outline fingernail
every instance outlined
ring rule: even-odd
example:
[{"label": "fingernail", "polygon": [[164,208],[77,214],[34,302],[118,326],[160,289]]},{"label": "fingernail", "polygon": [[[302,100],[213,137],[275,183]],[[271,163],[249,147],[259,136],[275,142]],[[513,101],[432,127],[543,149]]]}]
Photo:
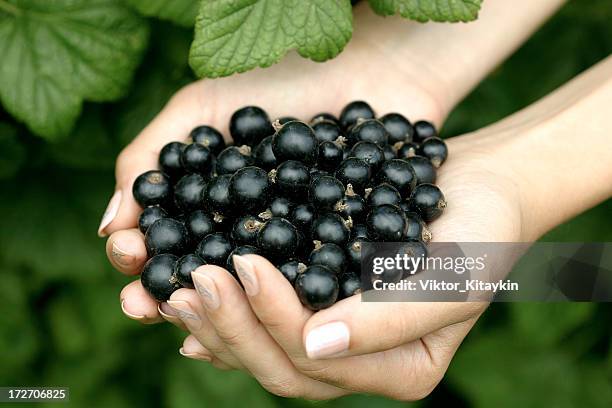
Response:
[{"label": "fingernail", "polygon": [[116,242],[113,242],[111,248],[111,255],[116,263],[123,266],[128,266],[133,263],[135,258],[134,255],[130,254],[123,250],[118,246]]},{"label": "fingernail", "polygon": [[237,255],[233,255],[232,259],[236,271],[240,279],[243,284],[245,291],[249,296],[254,296],[258,293],[259,289],[258,281],[256,274],[254,270],[254,265],[246,258],[242,256]]},{"label": "fingernail", "polygon": [[187,325],[190,330],[198,330],[202,327],[202,322],[200,318],[188,302],[180,300],[168,300],[167,303],[176,313],[177,316]]},{"label": "fingernail", "polygon": [[329,357],[347,351],[349,346],[350,333],[348,327],[343,322],[332,322],[312,329],[306,336],[305,345],[307,356],[312,359],[317,359]]},{"label": "fingernail", "polygon": [[182,346],[179,350],[179,353],[183,356],[192,359],[209,362],[213,360],[211,357],[200,353],[196,353],[186,352]]},{"label": "fingernail", "polygon": [[205,275],[202,273],[192,272],[192,279],[194,283],[195,288],[197,292],[200,296],[205,306],[210,309],[213,310],[217,309],[220,305],[220,301],[217,288],[214,282],[210,277]]},{"label": "fingernail", "polygon": [[123,298],[121,301],[121,308],[124,314],[130,318],[136,320],[141,320],[145,318],[145,316],[143,315],[138,315],[131,313],[126,310],[125,304],[125,300]]},{"label": "fingernail", "polygon": [[105,229],[113,220],[117,215],[122,195],[121,190],[116,190],[114,194],[110,200],[108,205],[104,213],[100,224],[98,230],[98,237],[104,237],[107,235]]},{"label": "fingernail", "polygon": [[166,302],[163,302],[158,304],[158,310],[160,314],[161,315],[166,318],[176,318],[178,317],[174,309],[167,304]]}]

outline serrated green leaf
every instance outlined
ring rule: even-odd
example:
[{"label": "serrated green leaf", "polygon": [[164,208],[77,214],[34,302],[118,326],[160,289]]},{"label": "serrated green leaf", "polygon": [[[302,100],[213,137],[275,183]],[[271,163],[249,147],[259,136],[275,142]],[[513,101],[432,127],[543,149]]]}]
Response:
[{"label": "serrated green leaf", "polygon": [[126,0],[130,5],[139,12],[144,15],[171,21],[182,26],[190,27],[194,25],[198,7],[199,0]]},{"label": "serrated green leaf", "polygon": [[324,61],[338,55],[350,39],[352,34],[352,8],[349,0],[211,0],[202,2],[196,22],[195,37],[190,53],[190,65],[199,77],[217,77],[245,71],[258,67],[266,67],[278,62],[290,49],[296,49],[301,56],[317,61]]},{"label": "serrated green leaf", "polygon": [[409,18],[421,22],[431,21],[444,22],[468,22],[476,19],[483,0],[368,0],[371,7],[377,14],[384,15],[391,15],[398,14],[405,18]]},{"label": "serrated green leaf", "polygon": [[68,134],[80,113],[82,100],[101,101],[115,100],[124,94],[147,43],[148,29],[146,22],[117,0],[0,0],[0,53],[3,59],[0,65],[0,100],[8,112],[25,123],[34,133],[49,139],[56,139]]}]

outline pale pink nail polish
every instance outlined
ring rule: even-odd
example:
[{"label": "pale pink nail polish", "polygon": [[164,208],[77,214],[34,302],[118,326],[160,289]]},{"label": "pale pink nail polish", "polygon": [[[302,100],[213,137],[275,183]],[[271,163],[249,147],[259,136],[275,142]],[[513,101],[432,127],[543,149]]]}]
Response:
[{"label": "pale pink nail polish", "polygon": [[124,314],[130,318],[136,320],[141,320],[145,318],[147,316],[141,315],[137,315],[132,313],[128,311],[127,310],[125,306],[125,301],[123,298],[121,301],[121,308]]},{"label": "pale pink nail polish", "polygon": [[196,272],[192,272],[192,279],[194,283],[195,288],[197,292],[200,296],[203,302],[204,306],[209,309],[213,310],[217,309],[220,305],[220,300],[218,291],[216,286],[213,280],[208,276],[202,273]]},{"label": "pale pink nail polish", "polygon": [[246,293],[250,296],[255,296],[259,291],[259,287],[257,278],[256,274],[254,270],[254,265],[246,258],[235,254],[232,258],[236,272],[240,279],[243,284]]},{"label": "pale pink nail polish", "polygon": [[342,322],[333,322],[322,325],[311,330],[307,335],[305,341],[305,346],[308,357],[312,359],[317,359],[329,357],[339,354],[349,349],[350,333],[346,324]]},{"label": "pale pink nail polish", "polygon": [[166,302],[175,312],[179,319],[181,319],[190,330],[199,330],[202,326],[202,322],[199,316],[192,307],[187,301],[179,300],[169,300]]},{"label": "pale pink nail polish", "polygon": [[183,356],[188,358],[195,359],[208,362],[212,361],[212,359],[210,356],[199,353],[190,352],[186,351],[182,346],[179,350],[179,353]]},{"label": "pale pink nail polish", "polygon": [[106,235],[105,228],[113,221],[116,216],[118,212],[122,196],[121,190],[117,190],[112,197],[104,213],[100,224],[98,230],[98,237],[105,237]]}]

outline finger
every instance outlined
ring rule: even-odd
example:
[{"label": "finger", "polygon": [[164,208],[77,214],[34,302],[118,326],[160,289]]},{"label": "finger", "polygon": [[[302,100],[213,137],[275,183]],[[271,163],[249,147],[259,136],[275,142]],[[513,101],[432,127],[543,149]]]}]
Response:
[{"label": "finger", "polygon": [[114,232],[108,239],[106,245],[106,253],[109,260],[114,267],[119,271],[127,275],[134,275],[139,273],[147,259],[147,252],[145,247],[143,234],[137,229],[128,229]]},{"label": "finger", "polygon": [[332,398],[345,394],[345,391],[311,379],[299,373],[285,353],[259,322],[251,309],[243,291],[233,276],[222,268],[210,265],[204,265],[191,274],[197,290],[210,320],[214,326],[218,336],[222,339],[228,348],[260,383],[265,388],[274,394],[287,397]]},{"label": "finger", "polygon": [[153,300],[140,283],[140,280],[135,280],[123,288],[120,294],[121,307],[124,314],[130,318],[138,321],[144,324],[150,324],[162,322],[163,318],[159,315],[157,307],[157,302]]},{"label": "finger", "polygon": [[219,359],[199,342],[195,336],[190,335],[185,338],[182,346],[179,350],[180,354],[188,358],[210,363],[218,369],[227,370],[235,369]]},{"label": "finger", "polygon": [[177,315],[174,309],[169,306],[166,302],[158,303],[158,313],[167,321],[171,323],[180,329],[185,331],[189,331],[188,330],[184,323],[180,319]]},{"label": "finger", "polygon": [[414,302],[395,303],[385,302],[361,302],[361,296],[353,296],[313,315],[304,328],[304,346],[309,357],[314,359],[365,354],[388,350],[419,338],[438,329],[469,319],[484,310],[486,303],[478,302],[450,302],[446,303]]}]

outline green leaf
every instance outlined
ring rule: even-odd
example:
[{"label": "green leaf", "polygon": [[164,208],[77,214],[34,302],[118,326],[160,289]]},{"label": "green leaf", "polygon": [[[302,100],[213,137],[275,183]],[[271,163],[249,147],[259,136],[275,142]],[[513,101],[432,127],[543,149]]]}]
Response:
[{"label": "green leaf", "polygon": [[182,26],[190,27],[194,25],[198,7],[198,0],[127,0],[128,4],[139,12],[144,15],[171,21]]},{"label": "green leaf", "polygon": [[352,8],[349,0],[211,0],[202,2],[196,22],[196,31],[190,54],[190,64],[199,77],[217,77],[245,71],[258,67],[266,67],[278,62],[290,49],[297,49],[299,54],[315,61],[323,61],[335,57],[344,47],[352,36]]},{"label": "green leaf", "polygon": [[433,21],[442,22],[467,22],[477,19],[482,0],[368,0],[371,7],[376,13],[384,16],[398,14],[405,18],[409,18],[421,22]]},{"label": "green leaf", "polygon": [[4,122],[0,122],[0,146],[3,146],[0,150],[0,179],[8,179],[15,175],[23,163],[25,158],[25,147],[17,138],[17,129],[11,124]]},{"label": "green leaf", "polygon": [[33,132],[48,139],[56,139],[68,134],[80,113],[83,100],[106,101],[117,99],[124,94],[147,43],[148,27],[145,21],[116,0],[0,0],[0,53],[3,59],[0,69],[0,100],[8,112],[28,125]]}]

